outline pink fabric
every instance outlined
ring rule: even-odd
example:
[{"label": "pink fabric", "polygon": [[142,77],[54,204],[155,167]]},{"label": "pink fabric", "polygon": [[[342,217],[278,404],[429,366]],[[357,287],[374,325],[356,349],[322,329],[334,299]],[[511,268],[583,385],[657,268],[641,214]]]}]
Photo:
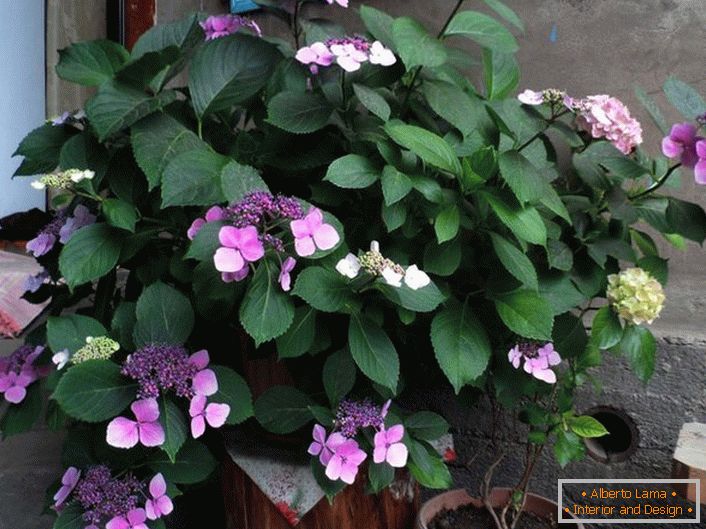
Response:
[{"label": "pink fabric", "polygon": [[0,250],[0,337],[14,337],[20,334],[43,310],[47,306],[48,301],[41,304],[35,305],[20,298],[25,293],[25,282],[28,276],[38,274],[42,269],[33,258]]}]

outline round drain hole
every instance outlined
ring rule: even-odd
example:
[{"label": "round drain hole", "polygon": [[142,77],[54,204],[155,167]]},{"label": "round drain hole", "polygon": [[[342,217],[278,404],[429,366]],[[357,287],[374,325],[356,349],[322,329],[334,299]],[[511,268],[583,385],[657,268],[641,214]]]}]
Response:
[{"label": "round drain hole", "polygon": [[633,419],[623,410],[607,406],[600,406],[589,409],[585,414],[591,416],[600,422],[608,430],[609,434],[602,437],[585,439],[585,444],[588,454],[594,459],[603,463],[610,463],[626,461],[637,450],[639,443],[639,431]]}]

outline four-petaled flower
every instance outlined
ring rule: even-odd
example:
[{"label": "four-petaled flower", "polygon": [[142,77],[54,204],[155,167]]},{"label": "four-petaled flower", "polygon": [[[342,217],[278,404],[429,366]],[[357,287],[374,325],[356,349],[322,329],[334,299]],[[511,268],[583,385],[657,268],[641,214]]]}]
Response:
[{"label": "four-petaled flower", "polygon": [[312,207],[303,219],[295,220],[291,221],[290,226],[292,233],[295,238],[295,249],[298,255],[305,257],[314,254],[317,248],[321,250],[328,250],[336,246],[340,239],[339,235],[333,226],[324,222],[322,212],[318,208]]},{"label": "four-petaled flower", "polygon": [[296,265],[296,259],[290,256],[286,258],[282,264],[278,280],[281,287],[285,292],[291,291],[291,276],[290,274]]},{"label": "four-petaled flower", "polygon": [[336,58],[326,45],[322,42],[315,42],[309,46],[303,47],[296,52],[295,59],[301,63],[309,66],[310,71],[315,75],[318,73],[318,66],[328,67],[334,62]]},{"label": "four-petaled flower", "polygon": [[386,430],[383,425],[380,431],[375,434],[374,439],[374,444],[373,461],[378,464],[386,462],[391,466],[397,468],[401,468],[406,465],[408,456],[408,449],[401,441],[404,435],[404,428],[402,424],[397,424]]},{"label": "four-petaled flower", "polygon": [[370,51],[369,60],[371,64],[386,66],[390,66],[396,63],[396,58],[393,52],[389,49],[385,48],[383,44],[379,41],[376,41],[371,44]]},{"label": "four-petaled flower", "polygon": [[248,263],[257,261],[264,256],[265,251],[257,230],[254,226],[249,226],[242,228],[237,228],[230,226],[225,226],[220,229],[219,234],[219,240],[222,246],[216,252],[214,256],[214,261],[215,267],[218,271],[226,273],[237,273],[248,267]]},{"label": "four-petaled flower", "polygon": [[338,446],[335,450],[333,455],[327,464],[325,473],[328,478],[333,481],[340,480],[350,485],[354,483],[359,467],[368,455],[361,449],[355,440],[349,439]]},{"label": "four-petaled flower", "polygon": [[211,403],[207,404],[206,396],[198,395],[191,400],[189,412],[191,419],[191,431],[193,438],[199,438],[205,431],[206,423],[214,428],[218,428],[224,425],[230,412],[230,406],[227,404]]},{"label": "four-petaled flower", "polygon": [[346,441],[345,437],[339,433],[332,433],[328,438],[325,429],[322,425],[316,424],[313,429],[313,433],[312,434],[313,440],[308,449],[308,453],[313,456],[319,456],[319,459],[322,465],[326,466],[329,462],[338,447]]},{"label": "four-petaled flower", "polygon": [[201,350],[189,356],[189,363],[194,366],[199,370],[193,377],[192,388],[195,395],[208,396],[215,394],[218,390],[218,382],[215,372],[207,367],[210,361],[209,355],[207,350]]},{"label": "four-petaled flower", "polygon": [[557,381],[556,373],[550,368],[561,363],[561,357],[555,349],[552,343],[547,343],[539,348],[536,344],[526,343],[516,345],[508,352],[508,359],[515,369],[519,368],[521,362],[524,358],[524,370],[536,378],[543,381],[552,384]]},{"label": "four-petaled flower", "polygon": [[78,483],[81,475],[81,471],[75,467],[69,467],[64,474],[61,481],[62,485],[53,497],[55,502],[54,507],[56,510],[60,509]]},{"label": "four-petaled flower", "polygon": [[146,516],[151,520],[156,520],[163,516],[170,514],[173,510],[173,505],[172,501],[167,495],[167,486],[162,474],[158,472],[152,479],[149,484],[149,492],[151,497],[146,501],[145,508]]},{"label": "four-petaled flower", "polygon": [[111,519],[106,525],[106,529],[149,529],[145,522],[147,520],[145,509],[140,508],[131,510],[124,516],[117,516]]},{"label": "four-petaled flower", "polygon": [[696,135],[697,130],[695,126],[690,123],[680,123],[673,125],[668,136],[662,139],[662,152],[666,157],[674,159],[678,158],[681,164],[689,168],[694,168],[699,160],[699,157],[696,151],[696,144],[701,138]]},{"label": "four-petaled flower", "polygon": [[117,417],[108,424],[106,439],[109,445],[119,448],[131,448],[140,443],[148,448],[162,445],[165,440],[165,433],[159,421],[159,407],[156,399],[151,398],[136,401],[131,405],[131,409],[135,416],[136,421],[123,417]]}]

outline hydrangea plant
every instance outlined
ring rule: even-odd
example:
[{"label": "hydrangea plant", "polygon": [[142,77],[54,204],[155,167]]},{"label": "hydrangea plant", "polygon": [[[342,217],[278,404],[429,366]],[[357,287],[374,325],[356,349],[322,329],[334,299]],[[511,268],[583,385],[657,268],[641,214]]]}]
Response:
[{"label": "hydrangea plant", "polygon": [[[307,1],[262,2],[264,9],[291,24],[291,41],[265,34],[255,22],[238,16],[196,16],[148,30],[130,51],[107,40],[76,43],[61,52],[57,72],[64,80],[98,88],[82,112],[66,113],[29,133],[18,148],[20,176],[41,174],[34,188],[52,188],[55,217],[27,246],[45,270],[28,280],[27,300],[51,302],[49,319],[12,358],[0,364],[0,388],[9,404],[0,424],[5,436],[27,429],[41,413],[42,391],[50,392],[49,425],[70,429],[65,475],[52,489],[58,527],[159,528],[181,486],[205,480],[216,466],[210,429],[254,420],[275,435],[313,431],[313,439],[302,442],[319,485],[331,498],[346,485],[365,479],[374,493],[389,486],[403,467],[424,487],[449,488],[452,475],[431,443],[449,430],[446,420],[436,412],[406,409],[407,396],[420,387],[447,385],[466,402],[484,396],[527,422],[528,463],[507,506],[494,516],[498,527],[511,527],[519,515],[536,459],[549,442],[562,466],[584,455],[583,438],[607,433],[595,419],[577,414],[573,397],[607,350],[627,356],[640,380],[649,381],[656,361],[656,342],[646,325],[660,315],[668,267],[652,235],[659,233],[674,247],[706,239],[706,214],[699,206],[658,192],[685,167],[694,168],[698,183],[704,183],[704,101],[687,85],[673,78],[665,86],[666,94],[691,122],[675,126],[663,142],[664,157],[653,158],[641,149],[642,128],[622,102],[607,95],[580,96],[553,89],[516,93],[519,83],[516,40],[506,23],[522,32],[522,21],[499,0],[485,0],[497,17],[456,5],[441,28],[430,29],[409,17],[394,18],[369,6],[359,7],[365,33],[352,35],[336,23],[306,18]],[[272,354],[288,367],[294,385],[271,386],[255,400],[239,372],[243,359]],[[457,48],[468,40],[480,46],[481,82],[473,83],[465,73],[476,64]],[[657,108],[640,93],[657,123],[665,126]],[[346,0],[326,0],[332,10],[349,7]],[[187,86],[180,86],[178,75],[188,67]],[[487,498],[494,464],[483,482]],[[571,154],[567,163],[557,161],[560,150]]]}]

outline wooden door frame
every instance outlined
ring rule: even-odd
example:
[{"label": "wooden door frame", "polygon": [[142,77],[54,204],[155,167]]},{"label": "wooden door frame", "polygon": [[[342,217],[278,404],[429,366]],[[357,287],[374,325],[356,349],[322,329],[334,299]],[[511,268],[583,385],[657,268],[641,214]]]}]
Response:
[{"label": "wooden door frame", "polygon": [[122,44],[130,51],[135,43],[143,33],[149,29],[155,24],[156,10],[156,0],[107,0],[107,32],[110,39]]}]

